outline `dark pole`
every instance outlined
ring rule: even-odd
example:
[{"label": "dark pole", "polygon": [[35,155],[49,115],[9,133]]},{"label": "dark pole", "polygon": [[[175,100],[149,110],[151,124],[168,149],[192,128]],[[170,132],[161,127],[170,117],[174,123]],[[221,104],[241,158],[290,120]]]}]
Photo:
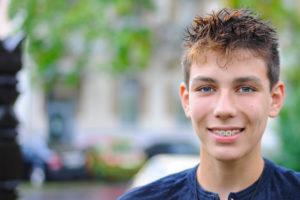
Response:
[{"label": "dark pole", "polygon": [[16,87],[17,83],[16,74],[21,68],[21,50],[22,36],[20,35],[13,37],[0,41],[0,200],[14,200],[18,198],[17,191],[17,187],[20,181],[22,166],[22,158],[19,146],[16,139],[17,133],[16,129],[18,122],[14,112],[13,107],[19,93],[18,92]]}]

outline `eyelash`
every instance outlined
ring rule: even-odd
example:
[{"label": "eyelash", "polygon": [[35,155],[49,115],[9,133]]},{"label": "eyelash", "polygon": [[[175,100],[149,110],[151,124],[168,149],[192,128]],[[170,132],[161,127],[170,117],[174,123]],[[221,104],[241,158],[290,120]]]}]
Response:
[{"label": "eyelash", "polygon": [[[200,87],[196,90],[203,93],[210,93],[216,90],[211,86],[206,85],[207,86],[205,86]],[[210,91],[202,91],[205,89],[210,89]]]},{"label": "eyelash", "polygon": [[[249,93],[254,92],[257,90],[255,88],[248,86],[242,86],[240,87],[239,87],[237,91],[240,93]],[[241,91],[242,89],[246,89],[251,91],[247,91],[245,92],[246,91]]]},{"label": "eyelash", "polygon": [[[251,93],[257,91],[256,89],[250,86],[240,86],[242,87],[238,87],[237,92],[240,93]],[[216,89],[214,87],[206,85],[207,86],[202,86],[196,89],[196,91],[198,91],[202,93],[210,93],[215,91]],[[247,89],[249,91],[242,91],[243,89]],[[210,89],[209,90],[209,91],[206,90]],[[204,91],[205,90],[207,91]]]}]

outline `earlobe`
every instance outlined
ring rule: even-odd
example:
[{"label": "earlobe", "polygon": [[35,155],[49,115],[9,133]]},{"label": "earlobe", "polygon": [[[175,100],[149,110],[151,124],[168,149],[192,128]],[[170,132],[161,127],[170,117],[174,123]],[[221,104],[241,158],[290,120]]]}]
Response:
[{"label": "earlobe", "polygon": [[285,95],[285,88],[283,82],[279,81],[273,88],[271,92],[271,104],[269,113],[269,117],[273,117],[272,118],[276,117],[279,113],[282,107],[284,101]]},{"label": "earlobe", "polygon": [[190,118],[190,112],[189,97],[189,92],[187,87],[185,83],[181,83],[180,88],[180,97],[182,106],[184,110],[185,114],[187,118]]}]

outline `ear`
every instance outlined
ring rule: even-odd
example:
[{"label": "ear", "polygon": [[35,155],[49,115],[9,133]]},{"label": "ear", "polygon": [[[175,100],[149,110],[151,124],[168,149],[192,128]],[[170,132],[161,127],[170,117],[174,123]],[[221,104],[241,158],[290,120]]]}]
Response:
[{"label": "ear", "polygon": [[190,112],[189,97],[189,92],[187,87],[185,83],[181,83],[180,88],[180,95],[181,103],[183,107],[185,114],[187,118],[190,118]]},{"label": "ear", "polygon": [[280,81],[273,87],[273,88],[271,92],[271,102],[269,114],[269,117],[273,117],[272,118],[276,117],[279,113],[282,107],[284,101],[285,95],[285,90],[284,83]]}]

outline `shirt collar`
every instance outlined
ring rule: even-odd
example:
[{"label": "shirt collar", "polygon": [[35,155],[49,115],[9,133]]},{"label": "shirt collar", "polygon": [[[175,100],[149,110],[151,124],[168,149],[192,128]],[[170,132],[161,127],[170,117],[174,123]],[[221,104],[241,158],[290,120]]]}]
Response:
[{"label": "shirt collar", "polygon": [[[273,163],[270,161],[264,158],[265,163],[263,172],[259,179],[254,183],[245,189],[235,193],[230,193],[229,197],[230,197],[234,199],[250,199],[251,197],[256,195],[261,191],[267,186],[268,181],[272,175],[273,171],[274,168],[272,167]],[[197,192],[198,199],[207,199],[218,200],[219,198],[217,193],[212,193],[214,192],[207,191],[202,188],[197,181],[196,176],[197,167],[196,169],[192,171],[194,172],[194,176],[195,190],[193,190]]]}]

